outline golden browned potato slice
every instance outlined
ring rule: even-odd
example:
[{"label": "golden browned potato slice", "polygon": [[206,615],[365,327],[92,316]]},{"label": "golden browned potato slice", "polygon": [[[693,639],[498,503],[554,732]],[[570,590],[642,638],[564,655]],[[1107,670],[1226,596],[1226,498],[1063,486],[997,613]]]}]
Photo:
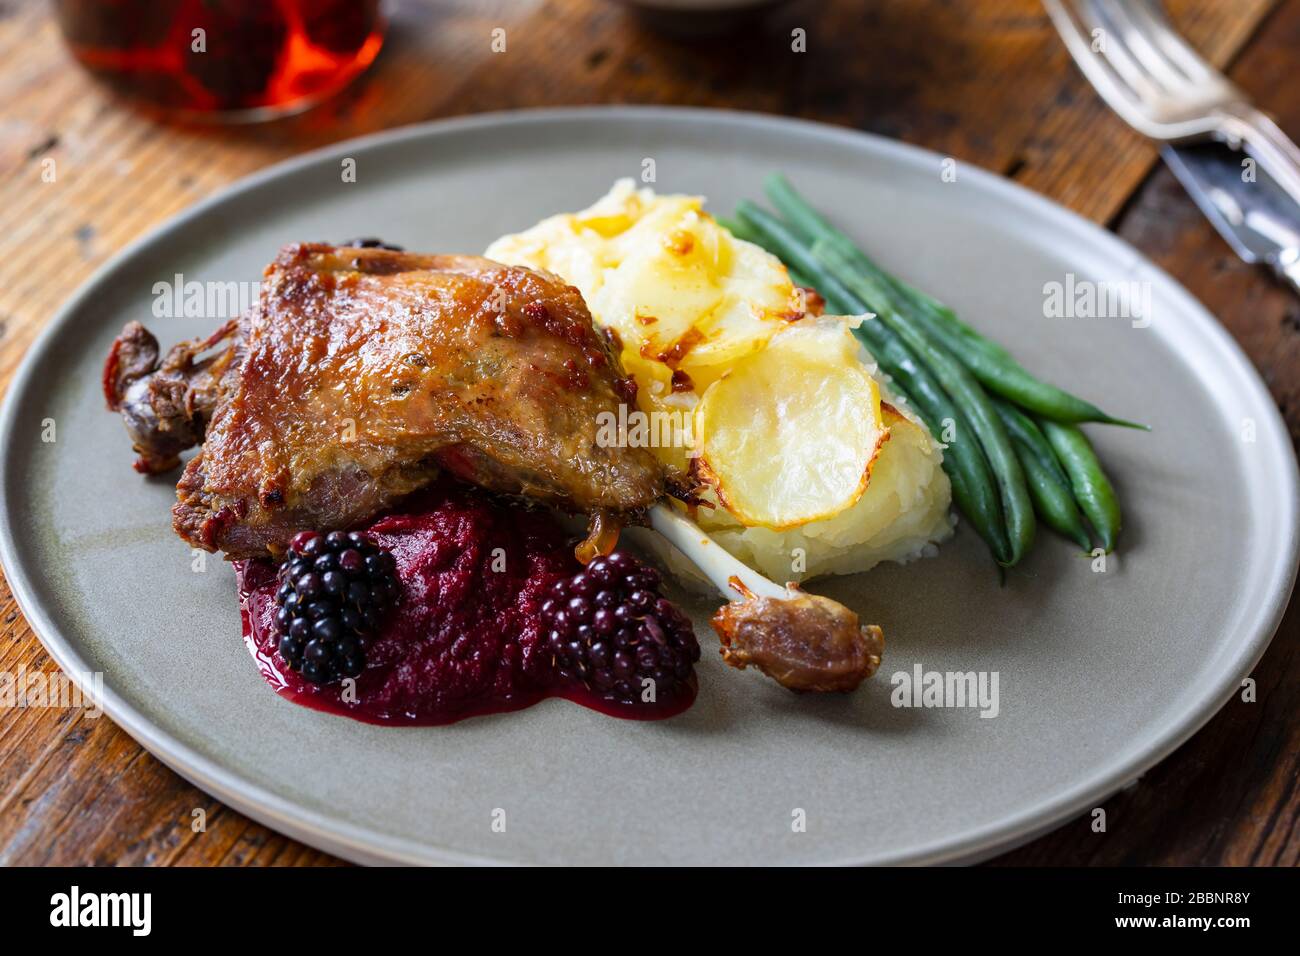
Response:
[{"label": "golden browned potato slice", "polygon": [[889,433],[882,416],[879,386],[858,360],[855,342],[843,319],[805,320],[772,338],[764,349],[737,364],[706,390],[695,412],[695,440],[698,451],[697,474],[715,489],[719,502],[743,524],[780,530],[827,518],[853,507],[867,488],[873,463]]}]

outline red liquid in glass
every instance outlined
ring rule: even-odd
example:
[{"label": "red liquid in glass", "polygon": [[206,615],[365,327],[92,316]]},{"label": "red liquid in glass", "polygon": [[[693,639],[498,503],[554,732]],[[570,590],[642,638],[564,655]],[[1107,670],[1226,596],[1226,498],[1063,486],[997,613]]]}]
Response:
[{"label": "red liquid in glass", "polygon": [[381,47],[383,25],[377,0],[55,0],[55,10],[69,47],[83,66],[120,93],[168,110],[197,115],[260,117],[288,113],[315,103],[342,88],[372,62]]}]

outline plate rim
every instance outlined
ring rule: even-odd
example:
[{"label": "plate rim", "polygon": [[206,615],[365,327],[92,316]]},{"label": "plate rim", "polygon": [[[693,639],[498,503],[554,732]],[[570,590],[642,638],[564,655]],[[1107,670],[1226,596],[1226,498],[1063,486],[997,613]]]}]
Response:
[{"label": "plate rim", "polygon": [[[1170,755],[1216,715],[1263,656],[1282,619],[1300,566],[1300,474],[1286,424],[1254,365],[1219,321],[1179,283],[1120,237],[1050,199],[965,160],[962,176],[1087,238],[1092,247],[1122,255],[1162,283],[1215,352],[1226,357],[1245,384],[1253,404],[1264,410],[1255,438],[1280,467],[1273,473],[1286,492],[1277,496],[1284,556],[1268,584],[1268,600],[1256,610],[1213,691],[1198,693],[1148,741],[1119,762],[1107,765],[1066,791],[1028,805],[1013,814],[953,837],[939,838],[885,855],[862,855],[824,861],[828,864],[927,865],[981,860],[1010,849],[1060,825],[1137,778]],[[0,411],[0,447],[11,447],[20,399],[60,330],[124,264],[204,213],[269,182],[354,152],[497,126],[634,120],[711,125],[778,133],[791,129],[804,136],[913,163],[944,158],[933,150],[856,129],[756,111],[676,106],[595,105],[497,111],[422,122],[339,141],[278,162],[229,184],[145,232],[108,259],[65,300],[32,341],[9,382]],[[118,694],[106,678],[100,703],[106,715],[163,763],[196,786],[258,822],[321,849],[360,863],[497,865],[522,862],[424,844],[310,810],[255,783],[154,724]],[[35,585],[21,561],[10,515],[14,456],[7,455],[0,481],[0,560],[19,609],[51,657],[73,679],[89,669],[72,642],[65,639],[39,599]]]}]

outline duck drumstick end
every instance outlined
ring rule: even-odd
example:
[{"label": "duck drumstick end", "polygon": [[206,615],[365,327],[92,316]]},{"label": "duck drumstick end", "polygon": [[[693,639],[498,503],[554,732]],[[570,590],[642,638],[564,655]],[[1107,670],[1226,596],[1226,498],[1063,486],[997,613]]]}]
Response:
[{"label": "duck drumstick end", "polygon": [[793,691],[848,692],[873,675],[881,663],[884,641],[880,627],[860,624],[857,615],[844,606],[820,596],[799,593],[789,598],[754,597],[726,604],[713,615],[711,622],[721,641],[724,661],[741,670],[751,665]]}]

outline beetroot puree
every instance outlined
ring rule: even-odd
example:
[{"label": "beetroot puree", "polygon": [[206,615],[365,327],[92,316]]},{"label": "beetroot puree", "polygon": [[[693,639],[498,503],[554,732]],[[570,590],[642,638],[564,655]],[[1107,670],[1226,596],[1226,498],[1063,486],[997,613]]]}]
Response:
[{"label": "beetroot puree", "polygon": [[548,587],[581,569],[565,534],[547,514],[495,501],[465,486],[445,482],[421,496],[405,513],[385,515],[363,530],[394,555],[403,592],[396,608],[366,645],[367,667],[356,681],[355,701],[345,700],[342,685],[316,687],[291,670],[279,656],[275,614],[276,568],[267,560],[236,562],[245,640],[263,676],[278,693],[297,703],[373,723],[427,725],[449,723],[469,716],[524,708],[548,696],[560,696],[616,716],[639,718],[666,718],[689,707],[695,691],[663,703],[627,705],[603,700],[581,685],[565,684],[554,672],[538,613]]}]

